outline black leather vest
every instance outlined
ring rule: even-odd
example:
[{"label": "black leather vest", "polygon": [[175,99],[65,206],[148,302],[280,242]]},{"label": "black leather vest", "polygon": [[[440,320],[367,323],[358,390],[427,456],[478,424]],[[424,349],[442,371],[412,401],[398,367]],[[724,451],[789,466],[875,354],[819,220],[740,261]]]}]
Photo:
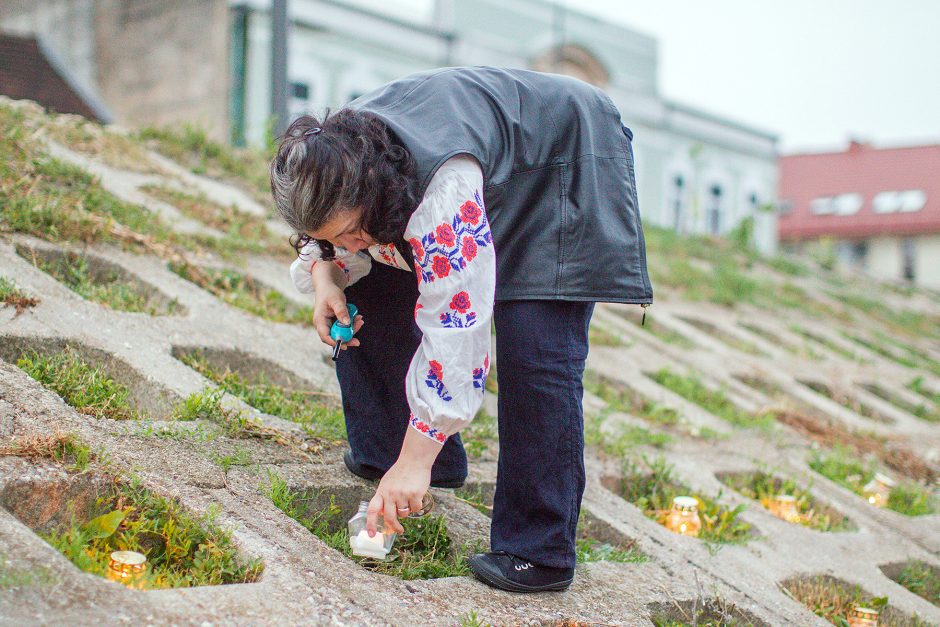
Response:
[{"label": "black leather vest", "polygon": [[605,92],[572,77],[511,69],[476,67],[436,69],[396,80],[353,101],[349,106],[379,116],[417,161],[421,195],[435,172],[448,158],[461,153],[471,153],[482,165],[484,176],[483,199],[492,230],[497,262],[496,300],[547,299],[636,303],[652,303],[652,289],[647,273],[645,244],[636,195],[631,131],[622,125],[619,112]]}]

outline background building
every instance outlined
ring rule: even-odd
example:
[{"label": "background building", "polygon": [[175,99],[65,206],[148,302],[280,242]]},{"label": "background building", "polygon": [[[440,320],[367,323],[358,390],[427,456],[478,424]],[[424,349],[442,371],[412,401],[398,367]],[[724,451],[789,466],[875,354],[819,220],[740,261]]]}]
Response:
[{"label": "background building", "polygon": [[[749,216],[755,220],[755,244],[766,253],[776,248],[776,218],[772,210],[777,186],[776,136],[661,97],[658,86],[658,47],[653,37],[542,0],[437,0],[431,13],[405,18],[389,14],[378,0],[290,0],[288,76],[291,114],[339,106],[383,83],[419,70],[452,65],[492,65],[531,68],[574,75],[604,88],[621,109],[625,123],[634,130],[640,204],[644,221],[690,233],[725,234]],[[215,138],[254,144],[263,143],[271,127],[271,0],[203,0],[195,3],[170,0],[11,0],[0,6],[0,29],[38,33],[59,50],[86,86],[107,104],[118,123],[129,125],[194,122],[208,129]]]},{"label": "background building", "polygon": [[908,281],[925,286],[940,287],[940,178],[940,145],[879,149],[853,141],[845,152],[785,156],[780,161],[780,196],[781,200],[780,239],[791,249],[814,249],[821,254],[832,254],[838,263],[867,272],[880,279]]}]

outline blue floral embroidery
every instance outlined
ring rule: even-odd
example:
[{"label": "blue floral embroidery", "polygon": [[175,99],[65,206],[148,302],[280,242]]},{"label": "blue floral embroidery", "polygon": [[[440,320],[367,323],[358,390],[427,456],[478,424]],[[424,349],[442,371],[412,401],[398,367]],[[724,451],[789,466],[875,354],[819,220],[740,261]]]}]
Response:
[{"label": "blue floral embroidery", "polygon": [[479,368],[475,368],[473,371],[473,384],[474,388],[479,389],[482,395],[485,390],[485,385],[488,374],[490,363],[488,353],[485,358],[483,366]]},{"label": "blue floral embroidery", "polygon": [[434,389],[439,397],[445,401],[451,401],[452,398],[442,381],[442,369],[440,363],[431,360],[426,379],[426,384],[429,388]]},{"label": "blue floral embroidery", "polygon": [[458,313],[447,312],[440,314],[440,321],[442,326],[446,328],[467,328],[475,325],[477,313],[473,312],[469,312],[466,316],[462,316]]}]

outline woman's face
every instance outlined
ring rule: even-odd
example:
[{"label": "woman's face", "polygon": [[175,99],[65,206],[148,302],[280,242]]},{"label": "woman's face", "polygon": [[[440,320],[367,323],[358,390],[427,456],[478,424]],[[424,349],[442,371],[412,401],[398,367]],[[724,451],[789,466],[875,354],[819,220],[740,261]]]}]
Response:
[{"label": "woman's face", "polygon": [[317,230],[306,233],[311,237],[321,240],[327,240],[335,246],[343,248],[354,253],[378,243],[360,227],[361,215],[361,209],[351,209],[339,213]]}]

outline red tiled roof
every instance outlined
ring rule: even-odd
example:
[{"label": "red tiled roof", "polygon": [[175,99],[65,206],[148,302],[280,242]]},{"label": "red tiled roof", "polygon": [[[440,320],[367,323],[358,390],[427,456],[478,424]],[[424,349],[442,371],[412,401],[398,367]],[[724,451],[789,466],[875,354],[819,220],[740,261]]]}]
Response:
[{"label": "red tiled roof", "polygon": [[27,99],[35,101],[48,109],[61,113],[79,114],[93,120],[102,121],[94,109],[69,83],[56,69],[52,60],[48,58],[38,40],[33,37],[23,37],[0,33],[0,93],[14,99]]},{"label": "red tiled roof", "polygon": [[[828,235],[839,237],[853,238],[884,234],[909,235],[940,232],[940,145],[880,149],[854,143],[846,152],[784,156],[779,160],[779,198],[790,205],[792,211],[779,217],[779,235],[782,240],[808,239]],[[873,200],[879,193],[889,191],[903,192],[909,190],[922,190],[926,195],[926,204],[919,211],[878,213],[873,210]],[[856,213],[848,215],[814,215],[809,206],[814,199],[851,193],[860,194],[862,206]]]}]

